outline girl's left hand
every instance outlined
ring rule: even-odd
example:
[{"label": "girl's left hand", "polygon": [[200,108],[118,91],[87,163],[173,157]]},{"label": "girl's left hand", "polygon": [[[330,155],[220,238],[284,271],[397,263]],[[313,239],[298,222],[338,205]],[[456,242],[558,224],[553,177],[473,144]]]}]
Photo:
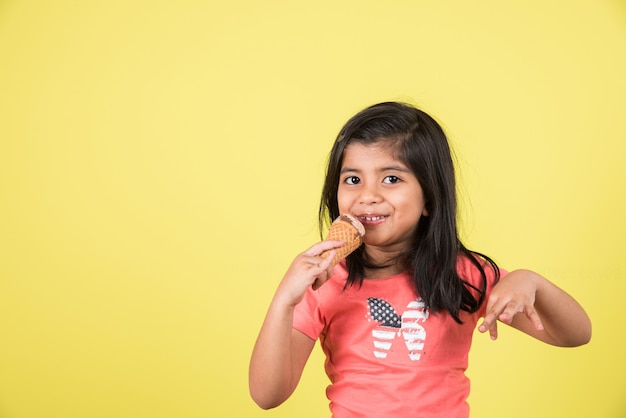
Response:
[{"label": "girl's left hand", "polygon": [[487,302],[486,314],[484,320],[478,328],[479,332],[483,333],[488,330],[492,340],[496,340],[498,335],[497,324],[497,319],[508,325],[511,325],[516,314],[524,314],[538,332],[544,329],[541,319],[535,308],[535,301],[537,289],[537,284],[532,275],[524,274],[524,271],[513,271],[505,276],[495,285]]}]

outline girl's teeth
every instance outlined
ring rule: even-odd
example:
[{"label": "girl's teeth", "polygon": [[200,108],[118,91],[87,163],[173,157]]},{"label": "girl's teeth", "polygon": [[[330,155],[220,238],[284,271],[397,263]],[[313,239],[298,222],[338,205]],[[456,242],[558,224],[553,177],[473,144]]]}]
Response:
[{"label": "girl's teeth", "polygon": [[363,218],[367,221],[376,221],[384,218],[382,217],[384,216],[376,216],[370,217],[366,216]]}]

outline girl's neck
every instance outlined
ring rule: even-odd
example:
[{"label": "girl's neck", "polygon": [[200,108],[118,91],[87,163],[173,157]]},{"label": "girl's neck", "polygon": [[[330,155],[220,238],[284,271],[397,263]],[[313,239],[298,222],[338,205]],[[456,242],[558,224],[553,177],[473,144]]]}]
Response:
[{"label": "girl's neck", "polygon": [[406,263],[397,253],[392,253],[377,251],[371,251],[371,248],[369,252],[371,262],[372,261],[378,266],[384,266],[384,267],[365,270],[365,278],[370,279],[379,279],[393,276],[408,270]]},{"label": "girl's neck", "polygon": [[375,269],[366,269],[365,274],[365,279],[370,280],[382,279],[385,278],[397,275],[407,270],[408,269],[399,268],[398,266],[392,265],[392,266]]}]

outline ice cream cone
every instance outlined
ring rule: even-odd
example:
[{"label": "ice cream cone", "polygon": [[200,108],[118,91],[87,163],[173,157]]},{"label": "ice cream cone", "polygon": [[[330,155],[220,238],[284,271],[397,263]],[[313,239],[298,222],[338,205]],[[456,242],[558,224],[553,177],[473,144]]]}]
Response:
[{"label": "ice cream cone", "polygon": [[[331,226],[327,235],[326,240],[339,240],[344,241],[344,246],[335,249],[336,253],[332,263],[333,265],[337,264],[355,250],[362,244],[365,231],[364,227],[358,219],[348,214],[344,214],[335,219]],[[322,257],[326,257],[331,251],[322,252]]]}]

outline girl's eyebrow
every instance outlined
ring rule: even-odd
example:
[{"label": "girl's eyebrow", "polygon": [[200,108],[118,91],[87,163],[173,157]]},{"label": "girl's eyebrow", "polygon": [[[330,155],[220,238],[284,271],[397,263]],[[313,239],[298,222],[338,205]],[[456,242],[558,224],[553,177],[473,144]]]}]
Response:
[{"label": "girl's eyebrow", "polygon": [[388,167],[383,167],[379,170],[383,172],[388,171],[393,171],[408,172],[412,171],[410,169],[404,166],[386,166]]},{"label": "girl's eyebrow", "polygon": [[[395,171],[406,172],[410,172],[411,170],[406,167],[402,166],[398,166],[394,165],[395,166],[388,166],[382,167],[376,171],[382,172]],[[360,170],[355,168],[347,167],[343,167],[340,172],[341,173],[354,172],[359,172]]]}]

